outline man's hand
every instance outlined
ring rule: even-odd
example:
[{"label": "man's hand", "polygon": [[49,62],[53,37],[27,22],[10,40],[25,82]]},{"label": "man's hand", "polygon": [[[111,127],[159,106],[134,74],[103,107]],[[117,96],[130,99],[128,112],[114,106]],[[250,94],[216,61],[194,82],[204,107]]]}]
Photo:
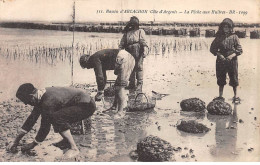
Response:
[{"label": "man's hand", "polygon": [[18,143],[13,142],[9,144],[6,149],[8,152],[15,153],[19,150],[17,150]]},{"label": "man's hand", "polygon": [[24,131],[20,130],[19,132],[18,130],[18,134],[15,140],[7,146],[6,150],[9,152],[13,153],[17,152],[17,147],[19,143],[19,142],[26,133],[26,131]]},{"label": "man's hand", "polygon": [[144,48],[143,57],[144,59],[149,53],[149,49],[146,45]]},{"label": "man's hand", "polygon": [[119,69],[117,67],[114,71],[114,74],[117,75],[119,74]]},{"label": "man's hand", "polygon": [[34,148],[37,144],[36,142],[32,142],[32,143],[27,144],[22,147],[21,150],[23,152],[25,152],[29,150]]},{"label": "man's hand", "polygon": [[95,101],[101,101],[104,96],[104,91],[98,91],[95,97]]},{"label": "man's hand", "polygon": [[117,75],[119,74],[120,65],[117,63],[115,63],[115,65],[114,74]]},{"label": "man's hand", "polygon": [[230,61],[231,60],[237,55],[234,53],[232,54],[227,57],[225,58]]},{"label": "man's hand", "polygon": [[222,61],[226,59],[225,58],[223,55],[219,54],[218,56],[217,54],[217,58]]}]

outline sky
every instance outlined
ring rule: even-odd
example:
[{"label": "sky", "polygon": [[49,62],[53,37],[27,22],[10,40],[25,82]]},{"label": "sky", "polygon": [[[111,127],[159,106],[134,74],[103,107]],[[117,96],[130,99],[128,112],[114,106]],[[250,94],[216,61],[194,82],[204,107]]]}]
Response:
[{"label": "sky", "polygon": [[[260,23],[260,0],[185,0],[76,0],[76,22],[85,22],[90,21],[103,22],[128,21],[131,16],[137,16],[142,21],[159,21],[174,22],[172,21],[181,22],[220,22],[226,17],[231,18],[234,22],[255,23]],[[0,0],[0,21],[29,21],[46,22],[44,21],[53,22],[68,22],[72,20],[73,6],[73,0]],[[147,10],[147,13],[120,13],[121,10]],[[217,10],[226,11],[235,10],[235,14],[225,13],[227,14],[212,14],[212,10]],[[176,12],[171,14],[163,13],[159,13],[161,10]],[[110,10],[118,11],[118,13],[107,13],[106,10]],[[209,11],[209,14],[198,13],[200,11]],[[103,13],[98,13],[97,10],[103,10]],[[158,13],[150,13],[156,9]],[[191,13],[183,14],[185,10]],[[240,15],[238,11],[242,12]]]}]

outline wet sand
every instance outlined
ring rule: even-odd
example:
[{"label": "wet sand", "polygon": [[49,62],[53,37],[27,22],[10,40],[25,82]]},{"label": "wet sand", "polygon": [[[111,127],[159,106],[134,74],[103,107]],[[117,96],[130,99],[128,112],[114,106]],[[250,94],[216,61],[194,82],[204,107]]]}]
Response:
[{"label": "wet sand", "polygon": [[[127,112],[124,120],[115,120],[112,113],[106,114],[99,113],[111,105],[111,101],[106,100],[105,105],[101,102],[97,102],[97,110],[91,119],[92,127],[88,130],[86,135],[75,135],[74,138],[80,150],[80,155],[76,159],[66,160],[59,158],[64,151],[49,144],[59,141],[62,138],[52,130],[45,141],[34,149],[38,156],[31,156],[25,155],[20,152],[16,154],[6,153],[5,149],[7,144],[13,139],[16,131],[22,124],[31,111],[32,107],[23,105],[15,99],[11,100],[14,92],[19,84],[26,82],[32,82],[41,87],[55,85],[66,85],[70,83],[69,75],[69,67],[62,65],[51,68],[44,68],[27,64],[24,61],[24,66],[18,65],[20,62],[1,62],[2,68],[7,68],[1,71],[2,78],[4,74],[9,82],[9,84],[1,85],[0,102],[1,120],[0,161],[136,161],[130,158],[129,153],[136,149],[137,142],[141,139],[150,135],[154,135],[168,141],[175,147],[182,147],[182,152],[175,152],[173,161],[259,161],[260,150],[259,143],[259,131],[260,121],[258,98],[258,88],[257,83],[259,79],[257,72],[258,68],[257,56],[253,53],[258,51],[255,48],[259,40],[240,39],[245,53],[239,59],[239,73],[240,85],[238,89],[238,95],[242,99],[241,104],[236,105],[232,104],[233,92],[231,87],[227,85],[224,90],[224,96],[227,102],[231,104],[233,109],[232,115],[228,116],[215,116],[207,114],[199,114],[187,112],[182,112],[179,103],[184,99],[195,97],[200,98],[208,104],[212,99],[218,95],[218,87],[216,83],[215,72],[215,57],[207,51],[180,52],[175,54],[155,55],[151,55],[146,58],[144,63],[145,77],[143,90],[150,96],[152,90],[161,93],[171,94],[158,101],[153,112]],[[188,119],[195,120],[204,124],[211,129],[208,133],[195,135],[178,131],[175,126],[180,119]],[[93,70],[82,70],[79,66],[75,66],[75,82],[81,83],[86,82],[94,85],[95,79]],[[38,120],[37,124],[21,143],[23,144],[32,141],[39,126],[40,121]],[[184,157],[190,149],[194,150],[195,157]],[[109,79],[116,78],[111,71],[108,75]],[[62,77],[58,80],[54,78],[58,76]],[[7,123],[7,119],[15,119]],[[36,68],[30,72],[30,67]],[[7,74],[11,69],[13,74]],[[39,74],[39,79],[34,78]],[[23,75],[19,77],[19,72]],[[27,74],[27,79],[23,76]],[[10,85],[12,81],[14,81],[13,85]],[[94,96],[95,92],[91,94]]]}]

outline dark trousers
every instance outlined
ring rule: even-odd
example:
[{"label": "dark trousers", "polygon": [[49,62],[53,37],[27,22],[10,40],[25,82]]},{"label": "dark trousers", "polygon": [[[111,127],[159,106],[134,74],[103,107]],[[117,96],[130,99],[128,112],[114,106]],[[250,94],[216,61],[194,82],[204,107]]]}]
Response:
[{"label": "dark trousers", "polygon": [[57,111],[52,114],[51,115],[51,122],[56,133],[59,132],[59,133],[67,130],[71,128],[70,125],[72,123],[80,121],[89,117],[92,116],[96,109],[96,107],[95,103],[93,99],[92,98],[90,103],[80,103],[77,105],[75,105],[67,107],[62,108],[58,111]]},{"label": "dark trousers", "polygon": [[223,86],[226,85],[226,74],[230,75],[229,76],[230,81],[229,84],[230,86],[234,87],[239,85],[238,78],[238,62],[236,58],[235,58],[230,61],[224,61],[224,62],[217,59],[216,64],[216,69],[217,83],[219,86]]}]

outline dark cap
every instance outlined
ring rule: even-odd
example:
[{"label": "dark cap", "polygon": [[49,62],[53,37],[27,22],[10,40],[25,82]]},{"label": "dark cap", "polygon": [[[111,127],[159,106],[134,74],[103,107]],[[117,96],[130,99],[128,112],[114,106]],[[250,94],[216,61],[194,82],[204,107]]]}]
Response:
[{"label": "dark cap", "polygon": [[233,34],[234,23],[233,22],[230,18],[225,18],[219,25],[218,32],[217,30],[216,37],[223,35],[224,35],[223,29],[225,25],[229,25],[227,26],[231,29],[230,34]]},{"label": "dark cap", "polygon": [[87,55],[85,54],[81,56],[79,60],[80,66],[83,68],[87,68],[87,63],[90,57],[90,55]]},{"label": "dark cap", "polygon": [[220,26],[223,27],[224,25],[228,25],[229,27],[233,29],[234,28],[234,24],[232,20],[230,18],[226,18],[221,22]]},{"label": "dark cap", "polygon": [[26,84],[22,84],[18,89],[16,95],[17,98],[22,99],[22,101],[25,99],[27,99],[29,95],[33,93],[36,88],[30,83],[24,83]]},{"label": "dark cap", "polygon": [[129,22],[136,25],[139,25],[139,19],[135,16],[133,16],[131,17]]}]

